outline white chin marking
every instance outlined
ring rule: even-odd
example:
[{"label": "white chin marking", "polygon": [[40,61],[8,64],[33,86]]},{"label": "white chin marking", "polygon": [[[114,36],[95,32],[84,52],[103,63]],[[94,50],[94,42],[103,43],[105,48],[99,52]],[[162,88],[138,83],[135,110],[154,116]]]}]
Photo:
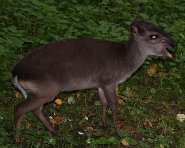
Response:
[{"label": "white chin marking", "polygon": [[167,51],[167,56],[168,58],[172,58],[172,55],[168,52]]}]

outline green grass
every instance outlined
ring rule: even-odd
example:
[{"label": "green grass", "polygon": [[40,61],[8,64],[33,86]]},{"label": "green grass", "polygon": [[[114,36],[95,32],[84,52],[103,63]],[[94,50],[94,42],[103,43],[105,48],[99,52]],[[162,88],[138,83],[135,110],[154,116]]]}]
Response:
[{"label": "green grass", "polygon": [[[20,147],[22,146],[31,147],[119,147],[123,146],[122,142],[126,139],[130,147],[154,147],[158,148],[174,147],[181,148],[185,147],[185,122],[180,122],[175,118],[178,113],[185,114],[185,68],[184,64],[185,60],[185,52],[183,48],[185,45],[185,31],[184,12],[185,5],[182,0],[176,1],[172,0],[152,1],[148,0],[142,1],[133,1],[109,0],[96,0],[92,2],[88,0],[81,1],[77,0],[53,0],[49,1],[29,0],[22,1],[9,0],[7,1],[2,1],[0,7],[0,101],[0,147]],[[32,51],[37,46],[56,40],[61,40],[67,38],[99,38],[119,41],[128,39],[129,33],[129,24],[135,19],[143,19],[159,25],[174,38],[178,45],[178,49],[171,49],[175,56],[172,60],[159,58],[148,58],[142,67],[130,78],[124,83],[120,85],[117,98],[120,103],[118,103],[118,109],[119,123],[121,129],[117,134],[113,127],[111,110],[108,111],[109,129],[103,129],[101,119],[101,107],[98,102],[99,98],[96,89],[78,91],[74,92],[62,92],[58,97],[63,99],[64,103],[60,106],[54,107],[52,102],[45,106],[44,113],[48,116],[61,116],[66,121],[59,125],[58,128],[61,135],[60,139],[49,134],[40,122],[30,113],[26,114],[25,119],[21,126],[21,130],[17,131],[14,127],[14,122],[13,118],[14,110],[14,106],[23,100],[15,98],[15,90],[11,83],[11,69],[20,59]],[[148,76],[147,71],[152,62],[158,64],[158,72],[152,77]],[[15,132],[19,132],[21,139],[20,144],[15,144],[14,137]],[[69,97],[75,97],[75,104],[69,104],[68,100]],[[84,119],[87,115],[88,120]]]}]

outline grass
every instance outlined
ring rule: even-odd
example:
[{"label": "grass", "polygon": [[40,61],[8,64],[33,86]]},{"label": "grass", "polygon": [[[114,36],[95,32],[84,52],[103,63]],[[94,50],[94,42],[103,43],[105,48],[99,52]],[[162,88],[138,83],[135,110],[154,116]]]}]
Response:
[{"label": "grass", "polygon": [[[0,82],[0,147],[75,147],[120,147],[128,145],[127,147],[154,147],[158,148],[175,147],[181,148],[185,147],[185,123],[177,120],[175,116],[179,113],[185,114],[185,81],[185,68],[184,64],[185,54],[183,48],[185,45],[184,3],[181,1],[139,1],[131,2],[127,1],[123,2],[118,0],[114,1],[79,1],[75,0],[51,1],[41,1],[37,0],[25,1],[17,0],[19,1],[8,0],[10,1],[3,1],[0,7],[1,10],[0,15]],[[60,139],[49,134],[38,120],[30,113],[26,114],[25,118],[21,126],[21,130],[17,131],[14,127],[14,122],[13,117],[15,105],[22,101],[20,97],[15,98],[15,90],[11,84],[10,73],[13,66],[23,57],[30,52],[37,46],[55,40],[60,40],[73,37],[84,38],[100,38],[119,41],[127,39],[129,34],[129,24],[136,18],[147,20],[160,25],[178,42],[178,48],[172,51],[175,56],[172,60],[168,60],[160,58],[148,58],[142,67],[130,78],[124,83],[119,86],[117,98],[118,102],[118,111],[120,130],[117,134],[113,127],[111,110],[108,111],[109,129],[103,129],[101,119],[101,107],[96,89],[85,90],[72,92],[63,92],[56,97],[62,99],[64,103],[57,107],[53,101],[46,105],[44,111],[45,115],[60,118],[57,122],[59,131],[61,135]],[[158,68],[157,72],[152,76],[148,76],[148,70],[153,63],[157,64]],[[20,144],[15,144],[14,137],[15,132],[20,133],[21,140]],[[72,97],[72,102],[68,100]]]}]

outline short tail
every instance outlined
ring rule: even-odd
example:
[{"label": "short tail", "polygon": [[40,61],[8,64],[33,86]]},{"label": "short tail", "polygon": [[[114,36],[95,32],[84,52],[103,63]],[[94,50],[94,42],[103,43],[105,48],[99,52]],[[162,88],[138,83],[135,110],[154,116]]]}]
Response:
[{"label": "short tail", "polygon": [[27,94],[24,88],[19,84],[17,76],[15,76],[12,78],[13,84],[21,93],[26,100],[27,98]]}]

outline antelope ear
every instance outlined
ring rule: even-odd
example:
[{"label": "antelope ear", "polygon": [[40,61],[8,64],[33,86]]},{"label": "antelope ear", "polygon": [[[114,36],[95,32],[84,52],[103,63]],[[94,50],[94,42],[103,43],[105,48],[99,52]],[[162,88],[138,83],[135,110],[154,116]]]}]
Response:
[{"label": "antelope ear", "polygon": [[133,35],[133,36],[137,37],[144,34],[145,32],[145,31],[141,26],[141,24],[139,24],[139,21],[134,21],[131,25],[130,30]]},{"label": "antelope ear", "polygon": [[137,37],[139,35],[138,31],[138,27],[133,23],[134,24],[131,24],[130,30],[133,36]]}]

